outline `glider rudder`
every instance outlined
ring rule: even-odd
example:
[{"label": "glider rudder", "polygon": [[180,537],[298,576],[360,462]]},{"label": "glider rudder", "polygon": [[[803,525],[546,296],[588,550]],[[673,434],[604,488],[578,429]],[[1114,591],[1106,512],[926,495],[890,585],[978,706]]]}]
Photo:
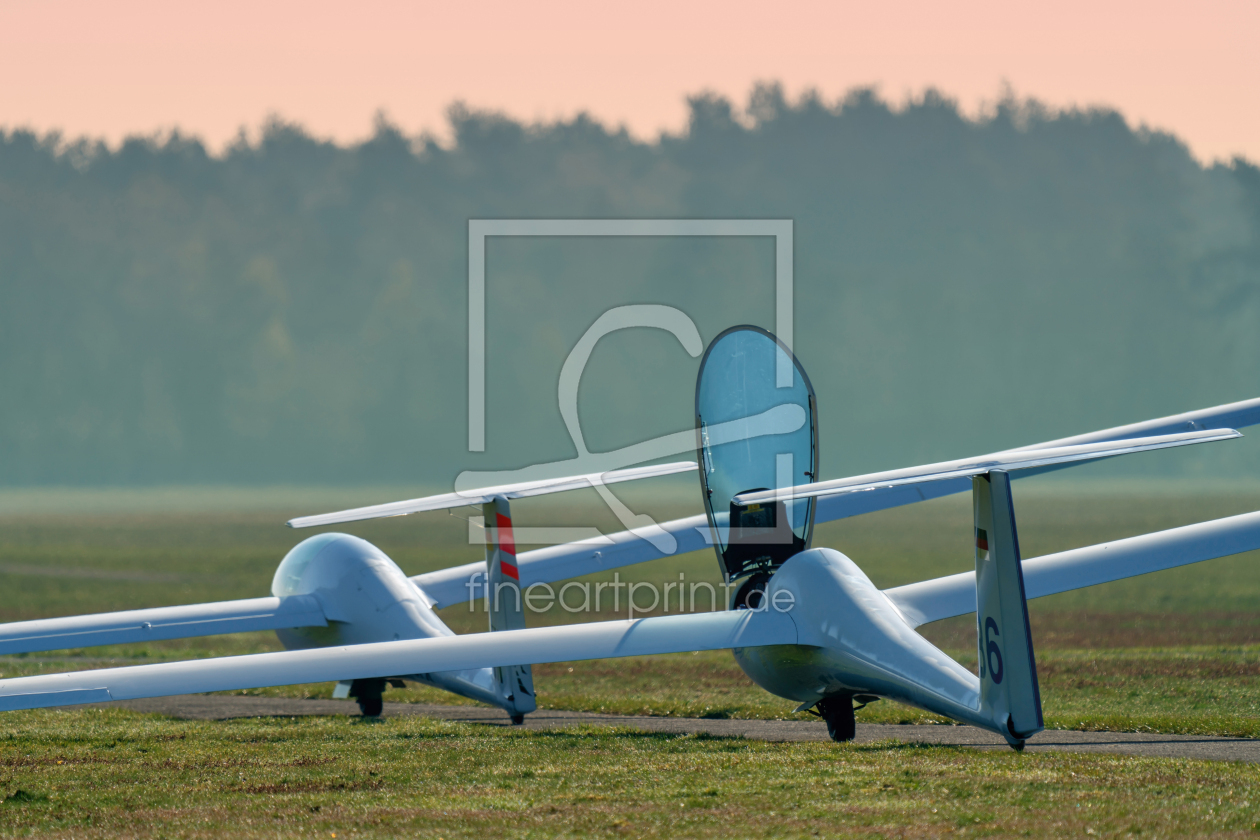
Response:
[{"label": "glider rudder", "polygon": [[1017,749],[1022,749],[1024,740],[1044,728],[1035,661],[1029,623],[1009,476],[1005,471],[996,470],[972,478],[976,552],[976,595],[981,714]]},{"label": "glider rudder", "polygon": [[[491,632],[525,629],[524,607],[509,502],[502,496],[497,496],[483,504],[486,546],[487,579],[486,596],[488,600],[489,628]],[[494,668],[497,690],[504,701],[514,724],[523,723],[523,715],[536,709],[531,665],[510,665]]]}]

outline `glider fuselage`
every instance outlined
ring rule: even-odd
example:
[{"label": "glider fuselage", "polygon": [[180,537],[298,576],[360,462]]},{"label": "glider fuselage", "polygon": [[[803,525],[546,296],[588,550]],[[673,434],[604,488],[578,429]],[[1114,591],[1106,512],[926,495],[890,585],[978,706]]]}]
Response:
[{"label": "glider fuselage", "polygon": [[[386,554],[367,541],[346,534],[325,533],[306,539],[291,550],[280,564],[273,579],[272,594],[281,598],[297,595],[310,595],[318,600],[328,620],[327,626],[278,629],[276,634],[287,649],[294,650],[438,637],[455,635],[438,616],[422,592]],[[450,672],[387,675],[425,683],[517,713],[516,704],[501,696],[491,667]]]},{"label": "glider fuselage", "polygon": [[796,625],[800,644],[739,648],[734,651],[736,661],[751,679],[770,693],[808,705],[834,695],[870,695],[892,699],[992,729],[992,723],[979,714],[979,679],[917,633],[895,607],[854,562],[836,550],[821,548],[798,553],[785,562],[771,579],[761,608],[770,609],[793,603],[787,613]]}]

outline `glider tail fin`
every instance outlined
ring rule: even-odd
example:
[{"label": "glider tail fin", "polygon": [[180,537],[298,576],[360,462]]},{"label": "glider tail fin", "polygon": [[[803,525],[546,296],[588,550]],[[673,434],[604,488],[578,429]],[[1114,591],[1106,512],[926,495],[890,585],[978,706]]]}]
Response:
[{"label": "glider tail fin", "polygon": [[[489,602],[489,628],[491,632],[525,629],[523,602],[509,503],[505,497],[497,496],[482,506],[486,531],[487,595]],[[536,709],[531,665],[511,665],[494,668],[497,690],[514,723],[521,723],[523,715]]]},{"label": "glider tail fin", "polygon": [[1014,746],[1021,748],[1024,740],[1044,728],[1044,724],[1026,602],[1009,476],[1006,472],[996,470],[972,478],[976,545],[976,594],[981,713]]}]

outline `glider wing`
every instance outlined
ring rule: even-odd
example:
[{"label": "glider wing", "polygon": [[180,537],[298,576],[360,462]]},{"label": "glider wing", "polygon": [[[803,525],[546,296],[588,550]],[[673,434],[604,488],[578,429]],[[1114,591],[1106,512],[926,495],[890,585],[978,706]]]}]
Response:
[{"label": "glider wing", "polygon": [[[625,531],[598,538],[538,549],[518,555],[523,585],[552,582],[655,560],[667,555],[638,533]],[[1225,431],[1224,437],[1237,436],[1233,429],[1260,423],[1260,398],[1112,428],[998,453],[1009,456],[1027,450],[1044,450],[1213,430]],[[860,492],[845,492],[817,497],[815,522],[829,522],[971,490],[970,474],[926,482],[881,484]],[[485,564],[473,563],[415,576],[411,580],[442,607],[470,596],[469,581]],[[711,547],[711,536],[706,518],[702,515],[662,523],[658,527],[676,540],[675,555]],[[1082,463],[1078,460],[1068,460],[1035,468],[1025,468],[1012,477],[1025,477]],[[687,470],[695,465],[685,461]]]},{"label": "glider wing", "polygon": [[[1031,445],[1007,451],[1015,452],[1025,449],[1043,449],[1166,435],[1187,431],[1219,429],[1237,429],[1260,424],[1260,398],[1258,398],[1101,430],[1084,434]],[[861,493],[818,497],[816,504],[815,522],[826,522],[970,491],[971,481],[966,476],[922,484],[884,486]],[[1013,474],[1012,478],[1024,478],[1068,467],[1079,461],[1036,469],[1030,469]]]},{"label": "glider wing", "polygon": [[26,621],[0,625],[0,655],[95,646],[300,627],[327,626],[326,618],[317,600],[308,594],[282,598],[272,597]]},{"label": "glider wing", "polygon": [[[970,490],[971,476],[994,469],[1014,471],[1013,478],[1123,454],[1235,438],[1241,435],[1233,429],[1209,429],[1146,437],[1078,443],[1014,450],[973,458],[801,486],[789,491],[795,496],[817,495],[816,522],[826,522]],[[635,531],[624,531],[609,535],[525,552],[518,556],[522,586],[552,582],[655,560],[668,555]],[[480,596],[474,576],[484,570],[484,563],[477,562],[414,576],[410,579],[440,607]],[[662,523],[658,527],[676,540],[675,555],[706,548],[712,544],[707,519],[702,515]],[[783,490],[737,496],[737,501],[759,502]],[[1256,418],[1235,412],[1228,416],[1250,422]],[[1120,427],[1119,432],[1138,427]]]},{"label": "glider wing", "polygon": [[926,483],[971,477],[997,470],[1008,472],[1049,468],[1146,451],[1238,438],[1242,435],[1231,428],[1185,432],[1158,436],[1036,449],[1015,450],[969,459],[964,459],[785,488],[739,494],[732,501],[741,505],[769,503],[777,500],[826,496],[860,492],[902,485]]},{"label": "glider wing", "polygon": [[0,680],[0,710],[37,708],[124,699],[378,677],[382,674],[427,673],[502,666],[797,643],[796,625],[786,612],[739,610],[583,624],[208,659]]},{"label": "glider wing", "polygon": [[440,510],[471,505],[482,505],[499,496],[510,500],[678,473],[698,469],[695,462],[685,461],[590,474],[532,481],[420,498],[292,519],[288,523],[289,527],[300,528],[403,515],[419,512]]},{"label": "glider wing", "polygon": [[[1260,549],[1260,512],[1256,512],[1210,521],[1025,560],[1022,566],[1027,599],[1037,598],[1203,561]],[[976,608],[975,572],[971,571],[884,590],[912,626],[973,612]]]}]

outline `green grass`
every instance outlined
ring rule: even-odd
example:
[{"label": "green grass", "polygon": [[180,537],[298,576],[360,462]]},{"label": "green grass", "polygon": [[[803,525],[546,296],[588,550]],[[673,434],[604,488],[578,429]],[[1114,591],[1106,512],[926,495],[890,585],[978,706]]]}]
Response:
[{"label": "green grass", "polygon": [[5,716],[0,727],[0,832],[3,836],[144,837],[525,837],[834,837],[978,835],[1069,836],[1240,836],[1260,830],[1260,778],[1253,766],[1233,763],[1060,754],[1029,754],[893,744],[771,743],[590,728],[529,732],[405,717],[372,722],[343,717],[196,722],[174,721],[115,710],[17,713]]},{"label": "green grass", "polygon": [[[1166,836],[1249,835],[1260,830],[1260,775],[1252,765],[1086,755],[1023,754],[905,745],[778,744],[597,729],[525,732],[404,717],[374,722],[342,717],[191,722],[126,712],[70,709],[0,715],[0,836],[276,837],[787,836],[1098,835]],[[1035,601],[1031,611],[1047,724],[1053,727],[1260,736],[1260,562],[1252,554]],[[70,516],[39,507],[0,507],[0,621],[265,595],[278,560],[302,535],[280,525],[290,515],[324,509],[314,501],[237,512],[216,496],[206,513],[167,499],[160,514],[108,510],[88,496]],[[537,666],[536,682],[542,707],[635,714],[761,718],[792,718],[792,705],[753,686],[724,651]],[[1023,552],[1029,556],[1260,508],[1260,487],[1176,495],[1160,489],[1095,485],[1081,489],[1020,483],[1016,487]],[[961,570],[971,565],[969,502],[958,497],[820,527],[815,544],[840,547],[883,587]],[[0,658],[0,677],[279,649],[273,634],[241,635]],[[410,574],[480,558],[461,519],[432,513],[348,529],[378,543]],[[622,571],[623,580],[715,579],[712,555],[699,553]],[[589,508],[519,504],[515,515],[522,524],[611,525],[608,515]],[[969,666],[974,660],[974,624],[962,617],[922,628],[928,637]],[[936,718],[893,703],[878,701],[858,714],[867,722],[927,722]],[[388,700],[446,703],[466,702],[431,688],[391,689]],[[485,616],[457,604],[441,614],[459,632],[484,630]],[[327,698],[333,686],[322,683],[249,693]],[[569,615],[558,610],[529,620],[539,623],[625,617],[621,614]],[[692,508],[647,505],[659,517],[687,515]]]}]

